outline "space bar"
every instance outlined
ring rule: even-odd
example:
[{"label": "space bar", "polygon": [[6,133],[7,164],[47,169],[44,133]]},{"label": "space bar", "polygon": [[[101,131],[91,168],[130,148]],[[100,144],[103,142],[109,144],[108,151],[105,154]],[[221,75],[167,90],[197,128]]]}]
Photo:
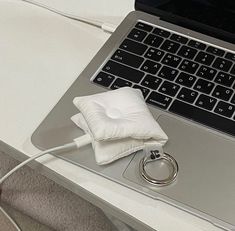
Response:
[{"label": "space bar", "polygon": [[190,119],[208,126],[224,132],[232,135],[235,136],[235,121],[230,120],[212,113],[196,107],[190,105],[180,101],[176,100],[172,103],[172,104],[169,110],[170,111],[177,114],[185,117]]}]

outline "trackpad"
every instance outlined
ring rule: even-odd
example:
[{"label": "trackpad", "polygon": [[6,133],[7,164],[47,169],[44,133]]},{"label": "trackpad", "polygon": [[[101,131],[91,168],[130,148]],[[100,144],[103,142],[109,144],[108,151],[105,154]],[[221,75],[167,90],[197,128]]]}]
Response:
[{"label": "trackpad", "polygon": [[[179,120],[166,116],[160,116],[158,120],[159,123],[168,136],[169,140],[164,149],[165,152],[171,154],[176,160],[179,166],[179,173],[176,181],[169,186],[161,187],[154,186],[143,180],[139,173],[139,162],[142,156],[137,154],[133,159],[124,173],[125,178],[141,186],[153,196],[159,199],[164,199],[169,198],[177,205],[183,204],[189,206],[188,208],[199,210],[204,214],[218,218],[228,223],[235,224],[235,174],[235,143],[232,139],[227,139],[224,137],[213,133],[196,125]],[[161,174],[161,170],[157,161],[155,167],[153,162],[150,171],[154,177]]]}]

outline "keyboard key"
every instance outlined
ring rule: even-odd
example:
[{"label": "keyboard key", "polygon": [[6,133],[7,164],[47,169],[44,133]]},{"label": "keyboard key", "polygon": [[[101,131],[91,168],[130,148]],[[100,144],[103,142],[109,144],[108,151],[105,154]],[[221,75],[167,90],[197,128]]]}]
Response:
[{"label": "keyboard key", "polygon": [[183,60],[179,67],[180,70],[187,72],[191,74],[194,74],[198,68],[199,66],[199,64],[192,61],[187,60]]},{"label": "keyboard key", "polygon": [[215,55],[219,56],[223,56],[225,53],[225,51],[215,47],[209,46],[206,51]]},{"label": "keyboard key", "polygon": [[121,49],[134,53],[138,55],[143,55],[144,53],[147,49],[147,45],[142,44],[128,39],[125,39],[120,46]]},{"label": "keyboard key", "polygon": [[179,55],[185,58],[192,59],[193,59],[197,52],[197,50],[189,47],[187,46],[182,46],[179,51],[178,54]]},{"label": "keyboard key", "polygon": [[143,63],[144,59],[144,58],[137,56],[133,54],[131,54],[121,50],[117,50],[111,58],[112,59],[115,61],[131,66],[135,68],[137,68]]},{"label": "keyboard key", "polygon": [[172,98],[158,93],[156,92],[151,92],[146,101],[148,103],[154,106],[161,107],[159,108],[167,109],[170,104],[172,100]]},{"label": "keyboard key", "polygon": [[145,38],[147,34],[147,32],[139,30],[135,28],[133,29],[132,30],[127,37],[129,38],[140,42],[143,41],[144,37]]},{"label": "keyboard key", "polygon": [[185,86],[190,87],[193,85],[196,79],[197,78],[193,76],[183,72],[182,71],[176,80],[176,83],[178,83]]},{"label": "keyboard key", "polygon": [[164,39],[161,37],[151,34],[150,33],[144,41],[144,43],[155,47],[159,47],[161,43],[162,43]]},{"label": "keyboard key", "polygon": [[164,81],[162,85],[160,86],[159,91],[160,92],[170,96],[175,96],[177,93],[180,87],[180,86],[175,84],[168,81]]},{"label": "keyboard key", "polygon": [[155,61],[160,61],[162,57],[163,57],[165,53],[163,51],[153,48],[149,48],[149,49],[145,55],[146,58],[151,59]]},{"label": "keyboard key", "polygon": [[209,94],[212,90],[214,88],[214,84],[208,81],[202,79],[198,79],[194,87],[194,89],[204,93]]},{"label": "keyboard key", "polygon": [[235,104],[235,94],[234,94],[231,100],[231,103],[234,104]]},{"label": "keyboard key", "polygon": [[171,33],[162,29],[159,28],[155,28],[153,31],[153,33],[162,37],[168,38],[169,37]]},{"label": "keyboard key", "polygon": [[100,72],[95,78],[93,81],[94,82],[101,85],[105,87],[109,87],[109,86],[113,81],[115,78],[115,77],[109,74],[102,72]]},{"label": "keyboard key", "polygon": [[201,94],[198,98],[195,104],[200,107],[208,110],[212,110],[215,105],[217,101],[216,99],[203,94]]},{"label": "keyboard key", "polygon": [[197,92],[184,87],[180,90],[180,91],[178,95],[177,94],[177,98],[187,102],[189,103],[193,103],[195,100],[198,94]]},{"label": "keyboard key", "polygon": [[210,112],[194,106],[180,101],[176,99],[168,110],[172,112],[190,119],[203,124],[205,125],[216,129],[232,135],[235,136],[235,121],[225,118]]},{"label": "keyboard key", "polygon": [[228,88],[222,87],[224,86],[217,85],[214,90],[212,94],[213,96],[223,100],[226,101],[228,101],[233,93],[233,90]]},{"label": "keyboard key", "polygon": [[204,52],[200,51],[197,56],[196,55],[195,61],[209,66],[213,61],[215,57],[215,56]]},{"label": "keyboard key", "polygon": [[179,57],[171,54],[166,54],[161,63],[172,67],[177,67],[181,61],[183,59]]},{"label": "keyboard key", "polygon": [[233,114],[235,110],[235,106],[222,101],[220,101],[217,105],[214,111],[219,114],[227,117],[231,117]]},{"label": "keyboard key", "polygon": [[176,53],[180,46],[180,44],[169,40],[165,40],[161,47],[161,49],[172,53]]},{"label": "keyboard key", "polygon": [[225,58],[226,58],[232,61],[235,61],[235,54],[233,53],[226,53]]},{"label": "keyboard key", "polygon": [[131,87],[132,85],[132,83],[128,81],[118,78],[117,78],[111,86],[110,88],[113,90],[123,87]]},{"label": "keyboard key", "polygon": [[185,44],[188,42],[188,39],[180,35],[176,34],[172,34],[170,38],[172,40],[180,43]]},{"label": "keyboard key", "polygon": [[127,80],[135,83],[139,83],[143,77],[145,73],[138,70],[128,67],[118,63],[112,61],[108,61],[106,65],[103,67],[103,71],[107,72],[116,76],[118,76]]},{"label": "keyboard key", "polygon": [[179,71],[175,69],[165,66],[164,65],[160,71],[159,70],[158,76],[163,78],[166,79],[171,80],[173,81],[177,75]]},{"label": "keyboard key", "polygon": [[188,44],[189,46],[197,49],[204,50],[206,47],[206,45],[200,42],[194,40],[190,40]]},{"label": "keyboard key", "polygon": [[152,89],[155,90],[159,87],[161,82],[162,82],[162,79],[159,78],[148,74],[147,76],[146,74],[146,76],[141,83],[141,85]]},{"label": "keyboard key", "polygon": [[139,29],[143,29],[142,30],[150,32],[153,28],[153,27],[147,24],[140,22],[138,22],[135,27]]},{"label": "keyboard key", "polygon": [[141,86],[137,85],[134,85],[133,88],[140,89],[142,93],[144,98],[147,98],[145,97],[149,94],[150,90]]},{"label": "keyboard key", "polygon": [[230,72],[231,74],[235,75],[235,64],[234,64]]},{"label": "keyboard key", "polygon": [[156,74],[159,69],[160,69],[161,65],[161,64],[148,60],[146,60],[141,67],[141,71],[142,70],[151,74]]},{"label": "keyboard key", "polygon": [[215,79],[215,83],[216,82],[222,85],[229,87],[231,87],[235,79],[235,76],[233,76],[229,74],[223,72],[219,72],[216,77]]},{"label": "keyboard key", "polygon": [[202,65],[199,69],[197,73],[195,74],[198,76],[208,80],[213,80],[213,79],[215,76],[217,72],[216,70],[211,68],[207,66]]},{"label": "keyboard key", "polygon": [[226,60],[221,58],[217,58],[213,64],[212,66],[220,70],[227,72],[230,68],[232,65],[232,61]]}]

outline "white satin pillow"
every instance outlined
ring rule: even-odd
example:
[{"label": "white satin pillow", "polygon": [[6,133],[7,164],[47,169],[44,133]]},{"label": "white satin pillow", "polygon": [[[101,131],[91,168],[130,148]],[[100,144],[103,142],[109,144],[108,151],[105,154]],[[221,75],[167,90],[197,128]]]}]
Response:
[{"label": "white satin pillow", "polygon": [[166,142],[168,138],[167,136],[155,120],[146,105],[144,99],[140,90],[127,87],[115,90],[88,96],[77,97],[74,99],[74,103],[80,111],[80,113],[72,117],[72,119],[76,125],[82,129],[85,133],[90,134],[92,141],[92,145],[95,153],[95,157],[98,164],[106,164],[137,151],[143,149],[147,150],[149,149],[156,148],[160,149]]},{"label": "white satin pillow", "polygon": [[162,144],[153,139],[147,140],[140,139],[126,138],[114,140],[102,141],[97,141],[93,139],[91,131],[90,131],[86,122],[84,118],[80,112],[79,114],[75,115],[71,118],[73,122],[87,134],[90,134],[92,142],[92,146],[95,154],[95,157],[97,164],[102,165],[110,163],[116,160],[129,155],[137,151],[152,147],[161,149]]},{"label": "white satin pillow", "polygon": [[126,87],[115,90],[106,92],[88,96],[76,97],[73,102],[82,114],[86,121],[89,128],[92,133],[95,140],[99,140],[120,139],[130,137],[136,139],[148,139],[152,138],[157,140],[161,139],[165,143],[168,138],[159,125],[155,120],[147,107],[141,92],[140,90]]}]

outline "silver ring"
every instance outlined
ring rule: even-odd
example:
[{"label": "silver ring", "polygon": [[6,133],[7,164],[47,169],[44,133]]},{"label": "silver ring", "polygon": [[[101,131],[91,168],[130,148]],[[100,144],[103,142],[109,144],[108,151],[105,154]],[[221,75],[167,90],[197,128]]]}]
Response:
[{"label": "silver ring", "polygon": [[[166,186],[174,182],[178,174],[179,168],[177,163],[175,159],[170,155],[166,153],[160,153],[156,150],[157,151],[151,151],[151,155],[142,158],[140,162],[139,167],[141,175],[145,180],[151,184],[158,186]],[[163,179],[157,179],[152,177],[146,172],[145,168],[148,163],[155,161],[159,161],[160,160],[165,160],[172,169],[172,170],[167,178]]]}]

